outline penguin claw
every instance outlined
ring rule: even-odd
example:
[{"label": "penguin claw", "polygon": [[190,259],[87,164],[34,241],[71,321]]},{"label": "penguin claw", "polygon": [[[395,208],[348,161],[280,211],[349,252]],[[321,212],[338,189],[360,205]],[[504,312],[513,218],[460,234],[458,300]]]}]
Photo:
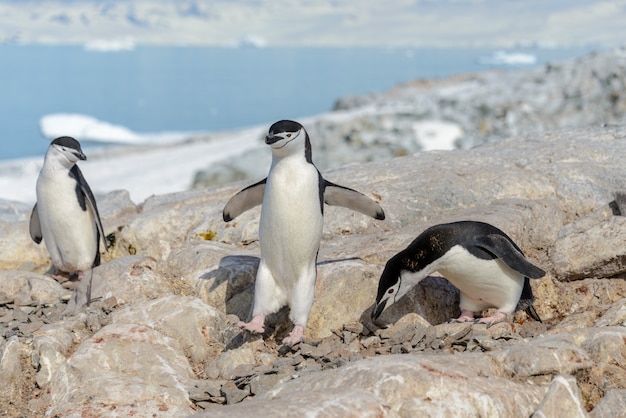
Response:
[{"label": "penguin claw", "polygon": [[250,332],[258,334],[261,334],[265,332],[264,325],[264,315],[255,315],[250,322],[246,323],[242,321],[237,323],[237,327],[241,328]]},{"label": "penguin claw", "polygon": [[476,323],[480,324],[484,324],[489,328],[494,325],[501,322],[505,321],[507,317],[505,313],[500,312],[496,312],[496,313],[488,317],[486,317],[478,319]]},{"label": "penguin claw", "polygon": [[290,333],[289,336],[283,339],[282,343],[289,346],[292,346],[304,340],[304,329],[301,325],[296,325]]}]

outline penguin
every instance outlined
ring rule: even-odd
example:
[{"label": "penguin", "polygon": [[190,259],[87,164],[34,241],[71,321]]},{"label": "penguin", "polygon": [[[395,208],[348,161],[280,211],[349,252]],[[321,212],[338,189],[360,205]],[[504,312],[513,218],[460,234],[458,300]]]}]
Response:
[{"label": "penguin", "polygon": [[[371,313],[372,320],[376,321],[385,310],[403,296],[420,281],[437,270],[460,291],[460,317],[452,321],[485,323],[489,326],[502,321],[517,310],[525,310],[529,316],[537,321],[542,322],[533,306],[534,298],[529,280],[543,277],[546,272],[527,260],[519,247],[501,230],[487,223],[472,221],[463,221],[432,226],[425,230],[405,249],[401,251],[388,260],[379,281],[375,305]],[[490,316],[475,320],[474,314],[488,308],[496,308],[497,312]]]},{"label": "penguin", "polygon": [[[80,169],[75,163],[79,160],[87,160],[78,141],[68,136],[62,136],[52,141],[44,157],[44,162],[36,183],[36,201],[30,217],[30,236],[37,245],[43,240],[54,264],[60,275],[82,278],[84,271],[100,265],[100,242],[108,250],[95,198]],[[90,286],[86,300],[90,300]]]},{"label": "penguin", "polygon": [[261,204],[259,235],[261,258],[256,278],[251,322],[237,324],[242,328],[253,333],[263,333],[266,315],[276,312],[287,304],[290,308],[289,317],[295,326],[282,343],[292,345],[302,341],[313,301],[316,276],[316,262],[322,234],[324,204],[346,207],[380,220],[385,218],[384,212],[378,203],[357,191],[331,182],[323,178],[313,162],[309,135],[300,123],[289,120],[281,120],[271,125],[264,142],[271,148],[272,162],[266,178],[240,191],[228,201],[223,210],[223,219],[227,223],[249,209]]}]

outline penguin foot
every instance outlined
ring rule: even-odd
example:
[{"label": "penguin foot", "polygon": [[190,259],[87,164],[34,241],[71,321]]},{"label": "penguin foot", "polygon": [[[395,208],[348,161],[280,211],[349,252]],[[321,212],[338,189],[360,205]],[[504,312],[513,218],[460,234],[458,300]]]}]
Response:
[{"label": "penguin foot", "polygon": [[482,324],[486,324],[488,328],[493,325],[497,323],[502,322],[506,320],[507,316],[505,313],[501,312],[497,312],[492,315],[488,317],[481,318],[476,321],[476,323]]},{"label": "penguin foot", "polygon": [[282,343],[286,345],[292,346],[304,340],[304,327],[297,325],[296,324],[290,333],[289,336],[283,339]]},{"label": "penguin foot", "polygon": [[251,321],[247,323],[240,321],[237,325],[238,327],[254,333],[262,334],[265,331],[264,326],[264,322],[265,316],[260,314],[254,316]]},{"label": "penguin foot", "polygon": [[454,323],[473,322],[474,322],[474,312],[472,311],[467,310],[463,310],[458,318],[454,319],[453,318],[450,322]]}]

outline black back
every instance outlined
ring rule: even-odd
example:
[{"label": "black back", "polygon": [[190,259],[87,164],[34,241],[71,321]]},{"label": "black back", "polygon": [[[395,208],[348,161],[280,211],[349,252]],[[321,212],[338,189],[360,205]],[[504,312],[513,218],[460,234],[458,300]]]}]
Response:
[{"label": "black back", "polygon": [[[102,225],[95,197],[81,171],[77,165],[73,165],[69,172],[69,176],[76,181],[75,191],[76,197],[81,208],[84,212],[88,210],[88,204],[92,207],[94,214],[96,225],[97,235],[95,240],[99,243],[102,238],[102,240],[105,250],[108,250],[108,245],[102,234],[104,234]],[[100,261],[99,244],[98,245],[92,267],[100,266]]]},{"label": "black back", "polygon": [[378,291],[377,300],[381,298],[385,290],[394,283],[402,270],[414,272],[420,271],[437,260],[456,245],[460,245],[467,249],[475,257],[487,260],[496,259],[496,255],[483,248],[475,246],[475,237],[493,234],[505,236],[517,250],[521,252],[519,248],[503,231],[487,223],[472,221],[461,221],[452,223],[434,225],[423,232],[404,249],[389,260],[384,269]]}]

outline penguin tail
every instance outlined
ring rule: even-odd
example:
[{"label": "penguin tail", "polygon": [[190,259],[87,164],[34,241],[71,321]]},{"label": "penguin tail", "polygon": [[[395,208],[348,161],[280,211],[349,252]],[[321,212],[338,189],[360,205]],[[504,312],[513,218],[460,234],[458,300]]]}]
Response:
[{"label": "penguin tail", "polygon": [[622,191],[619,191],[615,193],[615,195],[614,204],[616,207],[614,210],[615,213],[613,214],[620,216],[626,216],[626,192]]},{"label": "penguin tail", "polygon": [[526,313],[532,318],[540,323],[544,323],[543,322],[538,314],[534,308],[534,306],[533,305],[529,305],[525,310]]}]

